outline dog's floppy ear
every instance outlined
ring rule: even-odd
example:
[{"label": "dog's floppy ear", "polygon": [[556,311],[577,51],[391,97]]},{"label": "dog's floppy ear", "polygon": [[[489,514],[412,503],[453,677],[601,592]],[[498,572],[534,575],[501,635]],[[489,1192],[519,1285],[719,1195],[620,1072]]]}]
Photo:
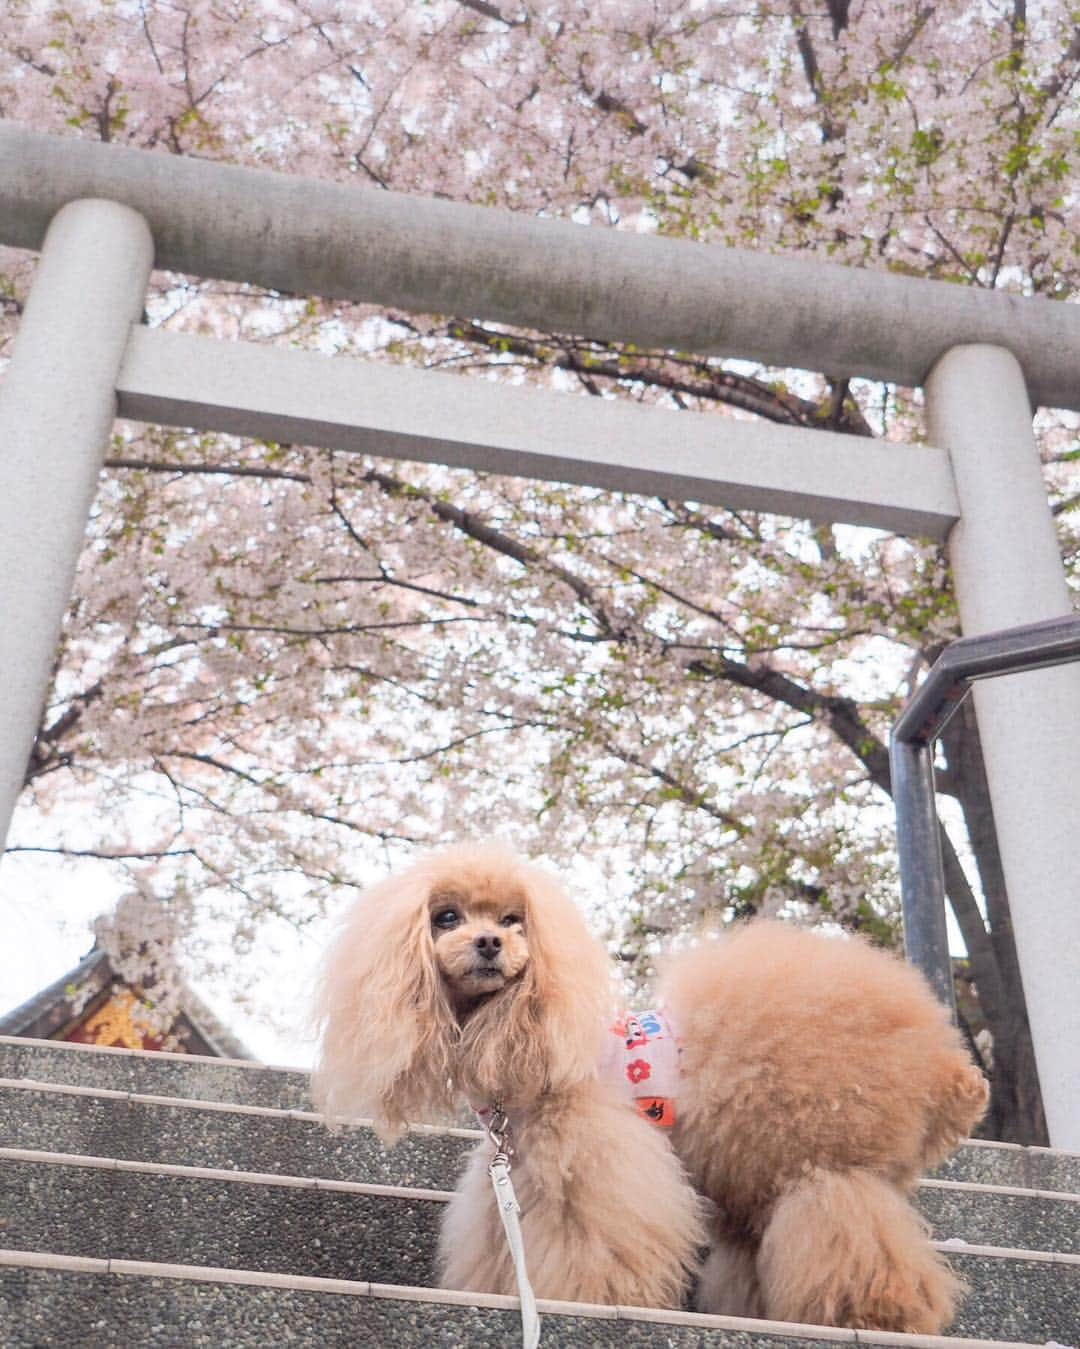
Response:
[{"label": "dog's floppy ear", "polygon": [[530,959],[519,980],[478,1009],[465,1026],[459,1046],[459,1070],[462,1083],[474,1103],[501,1099],[509,1105],[525,1105],[541,1094],[573,1085],[594,1074],[615,1005],[611,960],[602,944],[588,932],[583,916],[555,879],[537,866],[515,859],[514,877],[525,890],[525,929]]},{"label": "dog's floppy ear", "polygon": [[327,953],[321,973],[315,1011],[322,1038],[311,1086],[315,1104],[331,1123],[346,1118],[371,1117],[383,1138],[389,1141],[399,1136],[408,1120],[429,1110],[449,1109],[450,1054],[455,1028],[435,962],[427,902],[430,879],[422,865],[373,887],[354,904]]},{"label": "dog's floppy ear", "polygon": [[590,933],[580,910],[558,884],[539,867],[527,867],[527,928],[530,956],[528,975],[532,995],[542,1010],[544,1026],[550,1043],[549,1076],[553,1088],[577,1081],[595,1071],[597,1056],[612,1014],[614,1001],[613,966],[606,948]]}]

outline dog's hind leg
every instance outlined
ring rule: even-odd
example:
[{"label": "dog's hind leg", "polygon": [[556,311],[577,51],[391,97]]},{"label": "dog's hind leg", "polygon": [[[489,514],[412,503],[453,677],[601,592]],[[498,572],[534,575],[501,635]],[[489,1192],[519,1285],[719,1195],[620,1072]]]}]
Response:
[{"label": "dog's hind leg", "polygon": [[867,1171],[857,1169],[844,1172],[814,1171],[779,1197],[765,1229],[757,1262],[766,1318],[807,1323],[929,1334],[941,1332],[951,1321],[962,1286],[944,1261],[930,1246],[924,1222],[896,1188]]},{"label": "dog's hind leg", "polygon": [[698,1311],[710,1314],[760,1318],[764,1316],[762,1298],[755,1261],[755,1251],[749,1246],[715,1235],[708,1256],[699,1274],[694,1304]]}]

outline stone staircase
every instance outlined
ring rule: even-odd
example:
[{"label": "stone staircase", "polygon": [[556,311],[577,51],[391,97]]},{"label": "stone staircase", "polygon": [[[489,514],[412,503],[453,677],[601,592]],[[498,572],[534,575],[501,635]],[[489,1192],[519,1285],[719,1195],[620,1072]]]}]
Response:
[{"label": "stone staircase", "polygon": [[[521,1342],[515,1299],[440,1291],[432,1285],[435,1230],[463,1155],[477,1136],[468,1130],[417,1128],[388,1154],[364,1127],[333,1137],[309,1110],[304,1073],[243,1062],[143,1053],[0,1037],[0,1344],[10,1349],[52,1346],[315,1346],[511,1346]],[[919,1204],[970,1292],[951,1334],[940,1339],[569,1303],[543,1303],[543,1346],[694,1346],[781,1349],[841,1344],[970,1346],[1080,1344],[1080,1156],[973,1141],[919,1190]]]}]

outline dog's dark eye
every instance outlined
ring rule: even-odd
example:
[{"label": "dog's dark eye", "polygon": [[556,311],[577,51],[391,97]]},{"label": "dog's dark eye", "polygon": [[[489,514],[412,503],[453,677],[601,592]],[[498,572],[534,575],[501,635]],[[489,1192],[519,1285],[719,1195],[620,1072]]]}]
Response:
[{"label": "dog's dark eye", "polygon": [[432,921],[434,926],[446,930],[450,929],[457,926],[460,920],[458,912],[452,908],[448,908],[439,911],[434,914]]},{"label": "dog's dark eye", "polygon": [[522,920],[521,916],[515,913],[510,913],[500,919],[500,925],[506,927],[522,924]]}]

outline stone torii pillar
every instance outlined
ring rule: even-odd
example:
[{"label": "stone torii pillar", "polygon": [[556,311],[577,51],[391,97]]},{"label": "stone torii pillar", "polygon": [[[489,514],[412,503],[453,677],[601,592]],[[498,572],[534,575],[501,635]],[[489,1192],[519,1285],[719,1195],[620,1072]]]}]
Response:
[{"label": "stone torii pillar", "polygon": [[[1080,808],[1080,662],[975,682],[973,694],[1050,1138],[1055,1147],[1080,1151],[1080,865],[1077,848]],[[1031,407],[1022,369],[1013,354],[994,345],[959,345],[936,362],[925,386],[929,436],[950,453],[961,514],[949,536],[948,547],[964,635],[974,636],[1071,614],[1072,605],[1033,433]]]},{"label": "stone torii pillar", "polygon": [[107,200],[80,200],[62,207],[49,227],[9,364],[0,383],[0,608],[4,646],[0,656],[0,838],[4,837],[24,776],[50,682],[63,616],[68,606],[88,515],[116,416],[116,382],[131,326],[141,315],[153,259],[153,241],[144,219],[132,208]]}]

